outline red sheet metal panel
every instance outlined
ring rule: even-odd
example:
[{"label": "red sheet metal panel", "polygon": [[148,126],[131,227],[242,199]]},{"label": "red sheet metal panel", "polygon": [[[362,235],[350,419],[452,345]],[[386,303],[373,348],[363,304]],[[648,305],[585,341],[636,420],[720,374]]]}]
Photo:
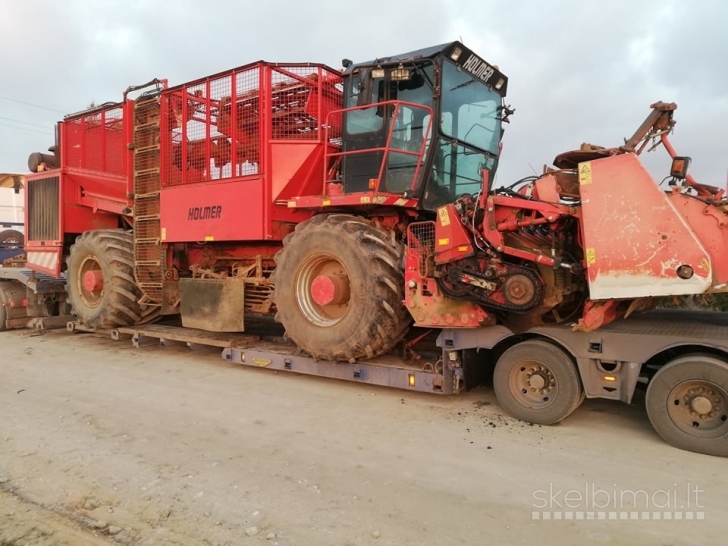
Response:
[{"label": "red sheet metal panel", "polygon": [[169,187],[161,192],[161,239],[165,242],[195,242],[228,241],[263,240],[265,232],[263,194],[263,178],[246,178],[199,184],[191,184]]},{"label": "red sheet metal panel", "polygon": [[62,265],[62,259],[63,247],[56,247],[36,250],[30,250],[26,249],[27,260],[26,267],[32,270],[49,275],[56,278],[60,277]]},{"label": "red sheet metal panel", "polygon": [[701,242],[710,256],[713,269],[713,274],[711,291],[728,291],[728,255],[726,251],[728,247],[728,217],[720,204],[716,205],[707,204],[702,201],[676,191],[667,195],[675,208],[679,211]]},{"label": "red sheet metal panel", "polygon": [[582,202],[583,236],[590,294],[592,300],[695,294],[704,293],[711,285],[712,268],[710,257],[687,223],[633,154],[622,155],[581,163],[578,167]]}]

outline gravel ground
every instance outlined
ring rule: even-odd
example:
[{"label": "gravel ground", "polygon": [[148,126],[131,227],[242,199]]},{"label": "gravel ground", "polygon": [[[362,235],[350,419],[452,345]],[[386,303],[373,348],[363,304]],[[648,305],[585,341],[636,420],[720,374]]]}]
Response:
[{"label": "gravel ground", "polygon": [[183,347],[132,347],[130,342],[56,331],[37,336],[19,331],[0,333],[0,545],[218,545],[273,544],[281,546],[551,544],[724,544],[728,531],[725,460],[671,449],[653,433],[640,402],[630,406],[614,402],[588,401],[566,422],[554,427],[531,426],[505,416],[487,388],[448,398],[235,366],[223,361],[216,350],[191,352]]}]

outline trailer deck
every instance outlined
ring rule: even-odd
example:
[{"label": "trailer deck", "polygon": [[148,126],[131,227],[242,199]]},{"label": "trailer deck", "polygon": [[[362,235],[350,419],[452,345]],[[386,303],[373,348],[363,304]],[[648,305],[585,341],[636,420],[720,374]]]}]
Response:
[{"label": "trailer deck", "polygon": [[293,343],[278,336],[212,332],[169,325],[150,324],[133,327],[116,328],[110,332],[113,340],[120,340],[125,336],[131,336],[132,343],[137,348],[154,344],[161,345],[184,344],[192,349],[207,347],[222,348],[221,358],[231,363],[260,368],[284,371],[429,393],[454,394],[463,390],[463,369],[442,365],[442,358],[407,359],[390,353],[369,361],[350,363],[332,362],[314,359],[300,353]]}]

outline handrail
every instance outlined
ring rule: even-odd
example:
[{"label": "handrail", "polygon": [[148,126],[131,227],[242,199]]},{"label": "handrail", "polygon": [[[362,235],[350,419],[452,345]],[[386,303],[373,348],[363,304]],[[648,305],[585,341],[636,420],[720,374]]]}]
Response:
[{"label": "handrail", "polygon": [[[415,109],[425,110],[430,117],[426,129],[423,133],[422,143],[418,152],[396,148],[394,152],[406,155],[413,155],[419,158],[409,190],[414,190],[417,182],[428,140],[423,136],[429,134],[432,127],[434,115],[432,108],[428,106],[407,101],[391,100],[381,102],[330,111],[327,116],[325,126],[325,141],[329,143],[329,129],[333,126],[329,118],[333,115],[341,115],[341,125],[340,129],[342,136],[345,130],[343,115],[348,112],[393,105],[391,119],[396,120],[401,106],[405,106]],[[384,147],[369,148],[361,150],[330,152],[327,146],[324,163],[329,164],[329,158],[368,153],[380,151],[384,153],[382,160],[378,177],[378,184],[381,184],[388,161],[389,154],[392,150],[391,143],[396,124],[391,124],[389,130],[386,143]],[[324,170],[323,193],[326,194],[326,185],[328,181],[328,169]]]}]

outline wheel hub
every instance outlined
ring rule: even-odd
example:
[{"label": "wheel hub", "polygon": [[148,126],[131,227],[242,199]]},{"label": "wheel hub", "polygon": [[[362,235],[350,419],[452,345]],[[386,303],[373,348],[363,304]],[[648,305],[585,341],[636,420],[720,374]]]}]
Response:
[{"label": "wheel hub", "polygon": [[552,370],[547,366],[540,362],[525,362],[520,367],[516,367],[512,370],[509,380],[510,388],[513,395],[523,405],[530,408],[535,408],[544,407],[550,405],[557,394],[558,386]]},{"label": "wheel hub", "polygon": [[712,411],[713,405],[710,399],[704,396],[696,396],[691,402],[691,406],[692,410],[702,415],[708,414]]},{"label": "wheel hub", "polygon": [[98,270],[87,270],[83,275],[82,281],[84,290],[91,292],[95,292],[103,289],[103,275],[102,271]]},{"label": "wheel hub", "polygon": [[728,430],[728,394],[723,389],[709,381],[701,380],[685,381],[675,386],[668,397],[668,414],[677,427],[694,436],[713,436],[725,434]]},{"label": "wheel hub", "polygon": [[346,270],[338,259],[329,254],[315,254],[304,263],[298,273],[296,283],[296,296],[299,307],[310,322],[321,327],[331,327],[340,321],[348,311],[350,296],[350,281]]},{"label": "wheel hub", "polygon": [[538,389],[543,389],[546,385],[546,379],[542,375],[538,374],[534,374],[528,379],[528,383],[531,388]]},{"label": "wheel hub", "polygon": [[311,295],[315,303],[323,306],[330,305],[341,305],[348,302],[350,295],[348,278],[345,275],[335,274],[328,275],[324,274],[314,278],[311,285]]},{"label": "wheel hub", "polygon": [[103,271],[99,261],[92,255],[88,255],[83,260],[80,267],[76,281],[80,298],[87,307],[97,307],[101,302],[104,292],[104,284]]}]

